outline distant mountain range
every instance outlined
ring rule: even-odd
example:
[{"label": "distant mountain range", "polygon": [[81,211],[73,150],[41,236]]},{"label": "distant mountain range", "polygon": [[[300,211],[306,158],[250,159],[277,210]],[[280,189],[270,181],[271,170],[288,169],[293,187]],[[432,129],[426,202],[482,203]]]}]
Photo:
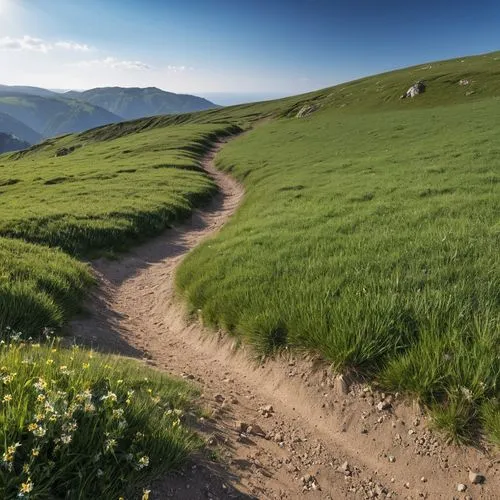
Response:
[{"label": "distant mountain range", "polygon": [[0,91],[0,112],[8,115],[23,123],[44,137],[50,137],[72,132],[79,132],[91,128],[116,122],[123,121],[121,117],[113,114],[103,109],[84,102],[57,96],[49,97],[4,91]]},{"label": "distant mountain range", "polygon": [[72,91],[61,93],[37,87],[0,85],[0,133],[8,134],[19,140],[19,144],[34,144],[45,138],[70,133],[79,132],[100,126],[143,117],[166,114],[173,114],[206,110],[219,107],[213,103],[201,97],[179,94],[163,91],[157,88],[122,88],[118,87],[98,88],[80,92]]},{"label": "distant mountain range", "polygon": [[106,88],[97,88],[82,92],[71,91],[62,95],[80,100],[105,109],[128,120],[164,114],[173,114],[199,111],[216,108],[215,104],[203,98],[191,95],[179,94],[163,91],[155,87],[145,88],[131,88],[110,87]]}]

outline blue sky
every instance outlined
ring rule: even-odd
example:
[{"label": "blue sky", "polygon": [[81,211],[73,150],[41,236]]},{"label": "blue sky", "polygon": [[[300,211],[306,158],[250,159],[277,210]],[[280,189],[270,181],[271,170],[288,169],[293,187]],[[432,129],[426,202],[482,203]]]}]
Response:
[{"label": "blue sky", "polygon": [[9,70],[2,73],[2,83],[39,85],[54,88],[84,88],[109,85],[138,86],[156,86],[177,92],[206,93],[291,94],[323,87],[365,75],[432,60],[455,57],[500,49],[500,2],[489,0],[468,1],[460,0],[407,1],[403,0],[290,0],[286,2],[274,0],[105,0],[0,0],[0,66]]}]

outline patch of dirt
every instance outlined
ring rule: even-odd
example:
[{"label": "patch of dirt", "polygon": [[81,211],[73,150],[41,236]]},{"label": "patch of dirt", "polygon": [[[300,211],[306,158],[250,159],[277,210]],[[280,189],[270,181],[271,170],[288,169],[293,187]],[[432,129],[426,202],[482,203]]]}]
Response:
[{"label": "patch of dirt", "polygon": [[[87,307],[93,314],[71,322],[70,329],[77,340],[100,350],[144,359],[147,364],[192,381],[202,390],[202,404],[208,409],[210,417],[200,418],[198,426],[213,453],[195,458],[180,474],[172,474],[150,486],[152,499],[292,499],[296,498],[327,499],[403,498],[408,499],[500,499],[500,462],[485,449],[460,448],[445,444],[428,429],[426,420],[418,406],[402,401],[398,396],[381,394],[363,385],[336,377],[324,363],[315,359],[296,359],[291,354],[258,366],[245,348],[236,349],[235,343],[222,332],[215,334],[196,322],[188,321],[183,306],[175,297],[173,285],[175,270],[187,253],[204,239],[214,235],[236,210],[244,195],[243,188],[233,179],[215,169],[213,161],[222,141],[205,158],[202,166],[220,186],[220,192],[207,209],[197,212],[184,224],[137,248],[117,261],[99,260],[93,263],[100,285]],[[481,473],[487,478],[483,485],[470,484],[468,470]],[[458,491],[462,482],[466,490]]]}]

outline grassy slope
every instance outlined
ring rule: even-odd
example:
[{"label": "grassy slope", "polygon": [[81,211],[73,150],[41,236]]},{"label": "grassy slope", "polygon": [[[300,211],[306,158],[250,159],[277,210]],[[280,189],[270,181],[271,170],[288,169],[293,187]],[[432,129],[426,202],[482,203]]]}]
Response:
[{"label": "grassy slope", "polygon": [[[158,117],[114,125],[49,142],[20,155],[0,158],[0,176],[3,180],[0,210],[3,234],[61,246],[76,254],[104,248],[120,248],[138,236],[147,236],[168,225],[164,201],[174,200],[178,210],[189,210],[189,193],[204,197],[214,188],[196,169],[197,160],[216,130],[228,132],[227,123],[245,126],[265,118],[272,120],[224,150],[219,164],[243,180],[249,193],[242,209],[219,237],[192,253],[179,273],[178,284],[193,305],[201,308],[206,319],[250,340],[263,353],[287,345],[318,351],[339,367],[363,371],[388,387],[413,393],[436,407],[435,414],[442,426],[462,436],[480,408],[491,434],[498,438],[498,261],[494,250],[498,235],[498,152],[493,131],[500,92],[499,53],[401,70],[293,98],[170,117]],[[423,78],[430,84],[426,95],[400,102],[399,96],[414,80]],[[304,104],[320,104],[320,110],[305,120],[291,119]],[[57,148],[84,145],[65,158],[54,158]],[[462,77],[472,81],[468,88],[457,85]],[[158,197],[151,192],[164,182]],[[153,168],[173,164],[182,168]],[[25,196],[30,204],[17,202]]]},{"label": "grassy slope", "polygon": [[[215,135],[228,133],[224,126],[203,125],[158,129],[110,141],[100,142],[81,141],[71,135],[27,152],[0,159],[0,182],[2,193],[0,200],[0,235],[19,238],[60,247],[73,254],[86,254],[93,249],[119,249],[143,237],[154,234],[188,213],[194,204],[199,203],[214,193],[215,186],[200,170],[198,163],[200,156]],[[70,155],[55,157],[58,150],[77,146]]]},{"label": "grassy slope", "polygon": [[[282,119],[265,125],[227,146],[219,157],[219,166],[243,181],[248,191],[244,206],[218,237],[192,252],[178,273],[177,284],[194,308],[201,309],[206,322],[221,325],[252,343],[261,354],[288,346],[315,351],[340,368],[359,371],[379,381],[384,387],[416,395],[433,408],[437,423],[456,437],[466,437],[482,409],[492,439],[499,439],[497,403],[500,371],[499,258],[499,182],[500,151],[497,146],[495,124],[500,110],[499,53],[469,59],[445,62],[378,76],[278,104],[276,114],[293,117],[303,104],[317,101],[322,107],[308,119]],[[418,77],[429,81],[428,93],[413,100],[399,101],[399,95]],[[471,79],[471,86],[463,88],[457,84],[461,78]]]},{"label": "grassy slope", "polygon": [[0,339],[5,328],[10,327],[30,334],[39,333],[43,327],[59,327],[72,314],[78,310],[86,289],[92,283],[92,279],[86,266],[60,251],[39,245],[34,245],[19,241],[0,238]]},{"label": "grassy slope", "polygon": [[[176,127],[158,128],[129,136],[101,141],[95,136],[70,136],[46,142],[27,151],[0,157],[0,237],[0,278],[0,326],[9,326],[32,334],[47,326],[59,326],[73,313],[90,279],[88,271],[77,261],[59,251],[40,246],[22,244],[12,238],[60,248],[74,256],[89,256],[98,253],[121,250],[159,232],[190,213],[194,206],[208,199],[216,189],[212,181],[199,169],[199,159],[216,137],[226,135],[238,129],[224,125],[186,125]],[[66,156],[56,156],[57,151],[76,149]]]}]

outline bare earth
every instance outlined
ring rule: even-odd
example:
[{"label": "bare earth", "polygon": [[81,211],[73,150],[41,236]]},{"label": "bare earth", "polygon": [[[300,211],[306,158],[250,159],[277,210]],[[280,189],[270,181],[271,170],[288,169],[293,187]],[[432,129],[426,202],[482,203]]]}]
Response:
[{"label": "bare earth", "polygon": [[[211,456],[198,456],[180,474],[168,476],[152,485],[151,498],[200,499],[212,498],[311,499],[375,498],[436,499],[500,499],[500,458],[486,449],[459,448],[445,443],[428,429],[426,420],[417,405],[406,402],[399,396],[380,394],[361,384],[341,382],[320,360],[296,358],[292,355],[257,365],[243,347],[237,351],[231,340],[221,332],[217,334],[188,319],[173,287],[175,270],[187,253],[203,240],[214,235],[236,210],[244,195],[243,188],[233,179],[215,169],[213,162],[216,152],[224,145],[221,141],[205,159],[202,165],[220,187],[220,193],[206,210],[195,212],[189,221],[140,246],[119,260],[111,261],[102,259],[92,263],[100,284],[88,306],[91,316],[71,322],[70,330],[76,338],[101,350],[144,359],[150,365],[193,381],[202,391],[201,403],[213,416],[199,420],[199,427],[213,451]],[[469,480],[469,469],[486,477],[484,484],[476,485]],[[465,492],[457,491],[460,483],[466,486]]]}]

